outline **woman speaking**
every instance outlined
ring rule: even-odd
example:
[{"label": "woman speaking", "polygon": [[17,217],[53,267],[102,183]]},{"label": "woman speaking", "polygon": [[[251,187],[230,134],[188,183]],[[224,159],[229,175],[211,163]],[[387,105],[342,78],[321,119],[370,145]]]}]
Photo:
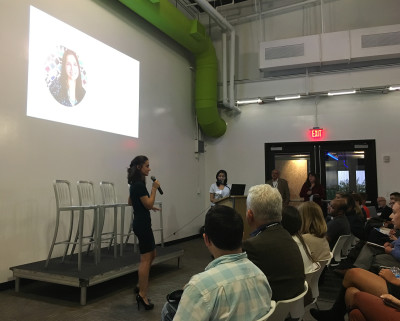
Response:
[{"label": "woman speaking", "polygon": [[128,169],[128,183],[130,186],[130,198],[134,211],[133,230],[139,241],[140,261],[138,272],[139,286],[136,298],[139,310],[141,303],[147,311],[154,308],[154,304],[150,303],[147,297],[147,293],[149,281],[149,274],[151,265],[156,255],[154,235],[151,226],[150,210],[160,210],[154,207],[156,192],[160,185],[157,180],[153,181],[152,187],[150,196],[146,188],[146,177],[150,173],[149,161],[146,156],[137,156],[132,160]]},{"label": "woman speaking", "polygon": [[224,170],[219,170],[216,175],[216,183],[213,183],[210,187],[210,198],[211,206],[214,206],[217,201],[221,199],[230,195],[230,186],[227,185],[227,179],[228,181],[227,172]]}]

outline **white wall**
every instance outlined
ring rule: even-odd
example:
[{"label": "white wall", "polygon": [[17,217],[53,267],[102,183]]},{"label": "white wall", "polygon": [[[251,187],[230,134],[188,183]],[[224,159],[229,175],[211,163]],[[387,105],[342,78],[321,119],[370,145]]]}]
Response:
[{"label": "white wall", "polygon": [[[227,170],[230,183],[247,183],[247,189],[253,185],[265,183],[265,167],[264,144],[274,142],[296,142],[308,141],[307,135],[309,129],[315,125],[315,103],[313,98],[299,101],[291,101],[260,105],[249,105],[241,108],[242,112],[239,116],[233,116],[228,113],[222,115],[228,124],[228,130],[222,139],[208,141],[206,147],[206,177],[212,178],[220,167]],[[400,190],[400,186],[397,179],[398,165],[400,158],[400,152],[397,147],[396,141],[400,134],[398,122],[400,118],[400,92],[389,94],[374,94],[366,96],[357,95],[325,98],[320,100],[318,104],[318,125],[326,130],[325,141],[375,139],[376,143],[378,194],[388,197],[390,192]],[[383,162],[383,155],[389,155],[391,159],[389,164]]]},{"label": "white wall", "polygon": [[[0,66],[2,76],[0,80],[0,165],[0,283],[13,279],[10,267],[47,258],[55,221],[55,200],[52,184],[54,179],[67,179],[72,183],[74,199],[77,204],[76,180],[91,180],[95,183],[97,200],[101,201],[98,184],[102,180],[115,182],[120,202],[128,199],[126,169],[133,157],[142,154],[149,156],[152,174],[158,178],[164,191],[164,196],[157,195],[157,200],[163,201],[165,242],[197,234],[205,215],[184,226],[204,210],[204,177],[204,157],[195,158],[194,141],[196,130],[193,102],[193,73],[190,69],[192,59],[186,52],[117,1],[61,0],[57,1],[45,0],[0,0]],[[78,29],[114,48],[140,61],[140,122],[138,139],[32,118],[26,116],[26,98],[28,62],[29,4]],[[55,255],[60,254],[63,247],[57,246]],[[64,223],[61,228],[61,234],[66,231]],[[172,235],[183,226],[182,231]]]},{"label": "white wall", "polygon": [[[203,221],[204,211],[209,205],[208,188],[215,179],[215,173],[222,168],[227,169],[230,182],[243,182],[250,186],[264,182],[264,142],[306,141],[306,130],[314,125],[315,105],[313,100],[292,101],[275,104],[243,106],[241,114],[221,112],[228,125],[226,135],[217,139],[206,138],[206,153],[195,159],[194,142],[196,131],[193,103],[193,75],[190,69],[191,59],[182,49],[116,1],[91,0],[0,0],[0,64],[2,75],[0,82],[0,271],[0,283],[13,279],[8,267],[45,259],[50,245],[55,218],[55,202],[52,187],[53,179],[67,179],[74,183],[79,179],[93,180],[97,186],[100,180],[114,181],[120,201],[127,199],[126,167],[134,156],[144,154],[149,157],[153,175],[160,179],[165,194],[156,198],[163,201],[166,242],[196,234]],[[28,61],[28,33],[30,4],[130,56],[141,61],[140,117],[139,139],[132,138],[26,117],[26,92]],[[384,195],[399,189],[395,180],[396,168],[400,156],[395,144],[399,133],[397,123],[400,99],[399,92],[386,95],[377,95],[342,97],[321,100],[318,105],[319,125],[329,130],[326,140],[377,139],[378,193]],[[238,79],[250,79],[255,81],[236,85],[238,97],[244,98],[271,95],[286,88],[304,87],[305,79],[259,82],[258,59],[258,39],[269,40],[315,33],[318,28],[318,10],[308,12],[291,12],[267,18],[265,34],[253,34],[252,38],[242,30],[238,31],[239,72]],[[362,6],[359,0],[355,6],[348,0],[326,1],[336,8],[328,13],[327,32],[386,24],[379,17],[388,17],[388,24],[396,23],[398,1],[387,0],[378,17],[374,17],[378,10],[373,10],[367,15],[368,6]],[[399,73],[391,68],[392,73],[377,71],[353,77],[354,73],[324,78],[312,78],[310,90],[330,85],[338,85],[346,79],[356,85],[376,78],[399,79]],[[351,5],[352,11],[361,10],[358,14],[340,14],[345,7]],[[383,163],[381,155],[391,155],[391,163]],[[249,24],[248,30],[258,32],[259,27]],[[369,5],[382,2],[378,0],[368,0]],[[214,36],[218,50],[220,40]],[[246,40],[253,45],[245,47]]]},{"label": "white wall", "polygon": [[[324,32],[330,32],[396,24],[400,24],[400,2],[396,0],[386,0],[383,6],[380,0],[324,0],[323,15],[321,20],[320,0],[308,6],[275,11],[250,21],[238,19],[246,14],[256,13],[254,1],[246,2],[239,15],[238,6],[223,6],[217,10],[234,25],[236,32],[236,52],[237,58],[235,74],[236,84],[236,100],[279,95],[326,91],[338,89],[384,86],[392,84],[400,84],[400,65],[359,70],[303,75],[293,77],[263,79],[259,69],[259,46],[260,42],[321,33],[323,19]],[[259,105],[254,104],[240,107],[242,113],[224,112],[223,117],[228,123],[227,131],[223,138],[206,140],[206,177],[213,178],[218,169],[225,168],[228,172],[230,183],[246,183],[248,188],[253,185],[264,183],[265,171],[264,142],[286,142],[307,141],[307,131],[315,125],[315,99],[308,99]],[[373,94],[323,98],[318,101],[318,125],[327,131],[326,140],[376,139],[378,180],[378,193],[386,197],[391,192],[400,190],[395,174],[400,155],[395,142],[400,133],[397,124],[399,114],[400,92],[386,94]],[[213,41],[221,58],[221,47],[220,30],[212,23]],[[383,163],[383,155],[391,156],[391,163]],[[261,11],[269,12],[265,5]]]}]

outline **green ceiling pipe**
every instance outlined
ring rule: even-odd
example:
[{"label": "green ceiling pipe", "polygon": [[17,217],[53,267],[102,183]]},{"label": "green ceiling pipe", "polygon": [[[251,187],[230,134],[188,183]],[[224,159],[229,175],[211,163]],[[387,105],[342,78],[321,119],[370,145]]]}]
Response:
[{"label": "green ceiling pipe", "polygon": [[195,98],[196,111],[198,122],[205,135],[212,137],[219,137],[225,134],[226,128],[226,123],[219,115],[217,108],[217,60],[215,50],[211,41],[205,32],[204,26],[200,24],[197,20],[190,20],[183,15],[180,11],[167,0],[118,0],[122,3],[176,41],[195,55],[196,65],[196,75]]}]

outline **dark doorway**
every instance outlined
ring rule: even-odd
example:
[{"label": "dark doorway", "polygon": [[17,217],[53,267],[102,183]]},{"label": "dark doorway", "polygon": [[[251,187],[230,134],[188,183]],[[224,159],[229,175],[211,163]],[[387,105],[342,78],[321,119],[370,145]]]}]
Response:
[{"label": "dark doorway", "polygon": [[327,200],[334,199],[336,191],[361,193],[362,192],[367,193],[368,200],[374,205],[377,197],[377,177],[375,140],[359,140],[355,141],[335,141],[313,142],[265,143],[265,180],[271,179],[271,172],[275,167],[281,171],[281,177],[288,180],[291,196],[291,200],[293,203],[302,201],[299,195],[300,190],[307,177],[307,173],[311,171],[317,173],[327,193]]}]

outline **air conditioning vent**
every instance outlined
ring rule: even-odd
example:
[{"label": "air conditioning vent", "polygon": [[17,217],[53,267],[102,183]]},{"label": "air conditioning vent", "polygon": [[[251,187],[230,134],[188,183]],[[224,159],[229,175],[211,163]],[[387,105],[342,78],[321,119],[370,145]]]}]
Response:
[{"label": "air conditioning vent", "polygon": [[288,39],[277,40],[260,43],[259,60],[260,58],[260,70],[265,71],[287,70],[292,69],[317,66],[322,66],[346,64],[346,69],[353,63],[373,61],[381,61],[387,59],[391,59],[400,58],[400,25],[383,26],[328,33],[321,34]]},{"label": "air conditioning vent", "polygon": [[260,44],[260,69],[270,70],[287,69],[293,68],[293,66],[310,66],[315,64],[319,64],[320,54],[319,35],[313,35],[302,37],[264,42]]},{"label": "air conditioning vent", "polygon": [[301,44],[290,45],[277,47],[267,48],[265,50],[265,59],[267,60],[276,59],[287,58],[304,56],[304,45],[303,43]]},{"label": "air conditioning vent", "polygon": [[377,47],[385,46],[400,45],[400,32],[388,32],[390,33],[373,34],[367,35],[363,35],[361,38],[361,42],[362,48],[366,48]]}]

